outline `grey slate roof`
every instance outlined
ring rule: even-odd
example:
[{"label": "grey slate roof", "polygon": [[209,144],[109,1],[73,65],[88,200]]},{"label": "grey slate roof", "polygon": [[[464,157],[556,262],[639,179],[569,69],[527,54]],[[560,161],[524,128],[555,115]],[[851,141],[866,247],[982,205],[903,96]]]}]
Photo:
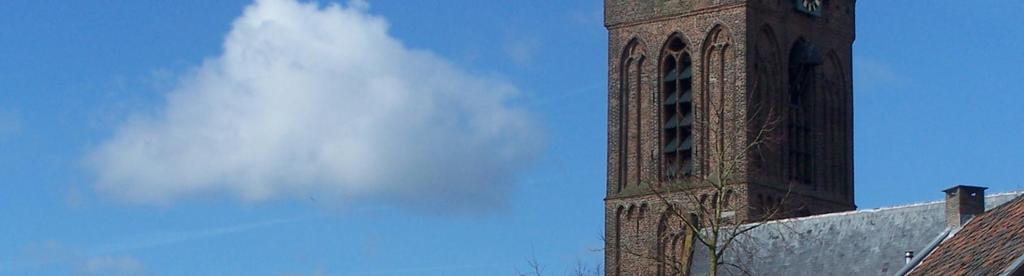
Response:
[{"label": "grey slate roof", "polygon": [[[769,222],[749,232],[726,253],[725,260],[743,269],[724,267],[720,269],[721,275],[747,275],[744,270],[751,275],[892,275],[901,269],[905,262],[905,251],[919,252],[946,230],[943,200],[909,205],[827,214]],[[691,268],[692,275],[706,275],[708,253],[697,246]],[[986,211],[1020,196],[1024,191],[986,195]]]}]

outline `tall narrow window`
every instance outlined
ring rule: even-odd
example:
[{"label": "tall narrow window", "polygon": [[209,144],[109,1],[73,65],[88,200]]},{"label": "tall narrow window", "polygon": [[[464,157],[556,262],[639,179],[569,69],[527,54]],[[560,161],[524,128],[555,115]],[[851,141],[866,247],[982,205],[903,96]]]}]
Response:
[{"label": "tall narrow window", "polygon": [[737,112],[736,97],[740,93],[736,93],[735,75],[731,73],[737,71],[736,54],[731,45],[731,33],[723,26],[719,25],[714,27],[710,30],[701,47],[700,90],[698,104],[700,120],[697,125],[701,131],[698,146],[700,152],[698,156],[700,163],[697,168],[703,176],[712,176],[722,172],[726,167],[725,163],[740,149],[738,138],[743,135],[732,135],[742,130],[736,128],[737,124],[742,118],[736,117],[744,112]]},{"label": "tall narrow window", "polygon": [[838,191],[840,180],[839,174],[841,169],[838,165],[842,155],[837,154],[841,149],[838,142],[843,132],[840,127],[839,114],[842,110],[838,99],[841,88],[839,79],[843,76],[838,74],[838,67],[834,52],[825,56],[823,63],[820,70],[822,78],[818,83],[819,89],[817,90],[821,96],[819,101],[822,105],[820,125],[822,130],[820,134],[821,139],[820,144],[825,153],[819,161],[822,167],[823,181],[821,184],[826,192],[834,193]]},{"label": "tall narrow window", "polygon": [[846,116],[849,103],[846,76],[839,58],[835,52],[830,52],[824,56],[824,62],[820,69],[822,80],[820,84],[820,94],[824,94],[825,104],[821,114],[825,117],[821,120],[824,128],[822,134],[825,140],[823,144],[827,153],[822,159],[827,169],[827,190],[838,195],[848,195],[847,183],[849,169],[846,139],[849,133]]},{"label": "tall narrow window", "polygon": [[624,249],[622,245],[622,227],[624,212],[624,206],[619,206],[616,211],[614,230],[614,273],[613,275],[617,276],[621,276],[622,260],[622,252]]},{"label": "tall narrow window", "polygon": [[813,131],[813,99],[814,101],[817,75],[816,68],[822,63],[822,59],[816,48],[805,40],[801,39],[794,45],[790,55],[789,70],[789,110],[787,118],[787,139],[789,167],[788,175],[789,181],[808,185],[812,184],[814,150]]},{"label": "tall narrow window", "polygon": [[750,124],[748,132],[748,144],[753,146],[749,153],[751,174],[755,175],[755,181],[762,183],[774,182],[768,179],[785,175],[783,171],[784,165],[777,161],[782,159],[781,141],[778,137],[783,135],[783,127],[778,120],[783,118],[784,107],[782,99],[785,95],[783,87],[783,65],[779,52],[776,38],[770,26],[764,25],[753,48],[754,54],[754,72],[751,91],[748,95],[748,103],[747,120]]},{"label": "tall narrow window", "polygon": [[678,37],[672,37],[666,45],[662,54],[661,79],[662,109],[661,116],[663,125],[662,129],[663,143],[662,151],[663,167],[663,175],[668,179],[691,175],[694,167],[693,160],[693,138],[692,127],[694,121],[692,79],[693,75],[691,58],[686,51],[686,44]]},{"label": "tall narrow window", "polygon": [[627,187],[640,185],[643,160],[642,141],[643,128],[641,124],[644,109],[649,108],[649,104],[645,104],[643,99],[649,97],[644,94],[644,81],[643,68],[647,62],[644,44],[638,40],[631,40],[623,51],[623,60],[620,70],[620,81],[618,125],[619,153],[619,177],[619,191]]},{"label": "tall narrow window", "polygon": [[[686,275],[690,266],[693,248],[695,233],[688,228],[682,218],[685,214],[678,209],[670,205],[662,212],[657,228],[656,261],[658,265],[657,270],[655,275],[662,276],[669,276]],[[691,219],[691,224],[695,220]]]}]

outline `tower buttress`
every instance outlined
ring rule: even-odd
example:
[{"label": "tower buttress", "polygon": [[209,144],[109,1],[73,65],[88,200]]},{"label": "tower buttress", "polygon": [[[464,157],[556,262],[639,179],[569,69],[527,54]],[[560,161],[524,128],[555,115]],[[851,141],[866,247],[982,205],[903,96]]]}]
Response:
[{"label": "tower buttress", "polygon": [[[608,154],[605,208],[606,274],[611,275],[673,275],[686,272],[666,267],[660,260],[689,254],[680,249],[687,233],[671,230],[665,225],[681,223],[666,216],[666,212],[694,209],[711,204],[703,199],[714,192],[695,185],[693,189],[669,190],[661,188],[690,179],[705,179],[735,166],[728,186],[722,198],[729,209],[722,215],[738,222],[760,221],[771,213],[771,219],[854,210],[852,118],[852,45],[854,38],[854,0],[605,0],[605,25],[608,30]],[[732,163],[721,157],[740,152],[743,157]]]}]

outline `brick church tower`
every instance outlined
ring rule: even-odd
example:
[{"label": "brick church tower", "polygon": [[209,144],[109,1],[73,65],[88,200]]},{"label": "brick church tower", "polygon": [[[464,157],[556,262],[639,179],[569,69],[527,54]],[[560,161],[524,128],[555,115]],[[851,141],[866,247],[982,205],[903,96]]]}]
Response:
[{"label": "brick church tower", "polygon": [[[659,189],[685,179],[699,179],[726,165],[738,167],[725,192],[723,208],[729,208],[723,215],[738,222],[820,214],[855,209],[853,191],[852,98],[851,49],[854,38],[854,0],[605,0],[605,24],[609,33],[609,70],[607,194],[605,201],[605,263],[607,275],[679,275],[686,271],[663,269],[657,260],[688,252],[692,243],[680,242],[682,234],[665,232],[669,210],[698,209],[711,191],[698,187],[675,190]],[[733,165],[712,157],[727,154],[730,150],[742,157]],[[766,218],[766,209],[779,210]],[[750,148],[746,142],[762,141]]]}]

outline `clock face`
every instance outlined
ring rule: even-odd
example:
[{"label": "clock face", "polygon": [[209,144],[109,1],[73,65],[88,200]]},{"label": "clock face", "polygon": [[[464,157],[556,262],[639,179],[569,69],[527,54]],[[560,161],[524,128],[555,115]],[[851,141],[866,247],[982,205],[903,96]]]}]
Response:
[{"label": "clock face", "polygon": [[823,4],[824,0],[794,0],[795,5],[797,10],[804,13],[814,16],[821,16],[821,11]]},{"label": "clock face", "polygon": [[802,0],[802,4],[805,10],[810,11],[808,12],[816,13],[821,8],[821,4],[822,0]]}]

